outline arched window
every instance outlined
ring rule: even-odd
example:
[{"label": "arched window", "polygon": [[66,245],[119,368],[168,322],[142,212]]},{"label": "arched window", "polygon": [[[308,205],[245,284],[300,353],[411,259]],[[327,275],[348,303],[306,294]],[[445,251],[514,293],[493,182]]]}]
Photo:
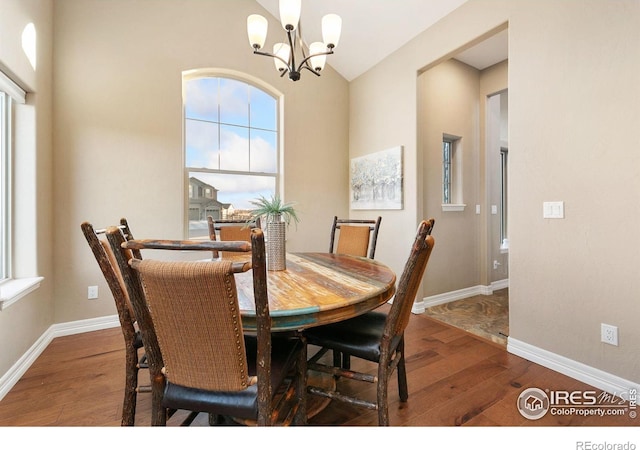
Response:
[{"label": "arched window", "polygon": [[260,196],[269,197],[277,192],[279,159],[278,118],[278,98],[255,85],[237,78],[207,73],[191,72],[183,77],[184,107],[184,151],[185,173],[188,196],[187,211],[189,238],[208,236],[206,221],[208,214],[215,219],[247,219],[252,206],[250,201]]}]

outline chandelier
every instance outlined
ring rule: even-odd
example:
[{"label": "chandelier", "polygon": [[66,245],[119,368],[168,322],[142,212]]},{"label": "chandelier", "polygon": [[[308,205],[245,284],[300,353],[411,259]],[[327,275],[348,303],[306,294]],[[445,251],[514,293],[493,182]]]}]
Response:
[{"label": "chandelier", "polygon": [[[341,17],[335,14],[327,14],[322,19],[322,30],[323,42],[312,42],[305,51],[305,45],[301,37],[299,23],[301,8],[301,0],[279,0],[280,19],[287,36],[288,43],[276,43],[273,48],[273,53],[261,51],[265,43],[268,25],[267,19],[257,14],[250,15],[247,20],[247,28],[250,45],[254,50],[254,54],[273,57],[276,68],[283,77],[287,72],[290,80],[295,81],[300,79],[302,69],[306,69],[318,76],[324,67],[327,55],[334,54],[333,49],[337,46],[341,31]],[[300,62],[296,64],[296,50],[301,52]]]}]

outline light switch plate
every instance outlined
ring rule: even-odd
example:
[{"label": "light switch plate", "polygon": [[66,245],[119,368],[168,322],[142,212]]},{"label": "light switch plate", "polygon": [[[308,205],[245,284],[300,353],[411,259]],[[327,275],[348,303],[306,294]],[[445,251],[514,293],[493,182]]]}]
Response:
[{"label": "light switch plate", "polygon": [[88,289],[88,296],[87,294],[88,299],[97,299],[98,297],[98,286],[89,286]]},{"label": "light switch plate", "polygon": [[564,219],[564,201],[555,201],[553,202],[543,202],[543,218],[558,219]]}]

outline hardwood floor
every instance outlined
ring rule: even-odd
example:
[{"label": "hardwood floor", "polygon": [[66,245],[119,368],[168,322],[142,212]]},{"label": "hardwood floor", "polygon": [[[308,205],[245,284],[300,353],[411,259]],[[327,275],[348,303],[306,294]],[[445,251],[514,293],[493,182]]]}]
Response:
[{"label": "hardwood floor", "polygon": [[[508,353],[500,346],[475,337],[461,330],[433,320],[425,315],[413,315],[406,333],[409,402],[403,404],[398,401],[395,378],[390,387],[390,419],[393,426],[554,426],[559,425],[603,427],[612,426],[637,426],[640,419],[631,419],[628,414],[617,417],[608,417],[548,414],[536,421],[522,417],[516,406],[517,398],[525,388],[535,387],[544,390],[599,390]],[[0,426],[84,426],[115,427],[120,425],[124,377],[124,355],[122,334],[118,328],[55,339],[0,403]],[[332,401],[329,406],[310,420],[310,426],[372,426],[377,424],[377,413]],[[375,398],[373,385],[353,381],[339,381],[340,390]],[[136,425],[150,425],[150,394],[139,394],[136,418]],[[375,369],[374,365],[353,359],[353,367]],[[206,417],[201,414],[192,425],[207,425]],[[170,427],[179,424],[180,415],[169,420]],[[141,371],[141,384],[148,383],[147,373]]]}]

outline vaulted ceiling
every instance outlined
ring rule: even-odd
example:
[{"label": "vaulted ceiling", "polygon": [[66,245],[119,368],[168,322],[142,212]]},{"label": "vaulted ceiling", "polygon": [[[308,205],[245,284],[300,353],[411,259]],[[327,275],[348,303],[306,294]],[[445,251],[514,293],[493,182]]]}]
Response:
[{"label": "vaulted ceiling", "polygon": [[[342,17],[342,34],[334,55],[328,56],[327,63],[349,81],[354,79],[369,69],[468,0],[305,0],[302,5],[300,26],[305,43],[322,40],[321,19],[325,14],[336,13]],[[479,69],[483,69],[507,58],[507,31],[503,32],[456,56],[460,60]],[[275,17],[279,19],[279,0],[255,0]],[[284,40],[284,29],[269,29],[268,41],[273,43]]]}]

